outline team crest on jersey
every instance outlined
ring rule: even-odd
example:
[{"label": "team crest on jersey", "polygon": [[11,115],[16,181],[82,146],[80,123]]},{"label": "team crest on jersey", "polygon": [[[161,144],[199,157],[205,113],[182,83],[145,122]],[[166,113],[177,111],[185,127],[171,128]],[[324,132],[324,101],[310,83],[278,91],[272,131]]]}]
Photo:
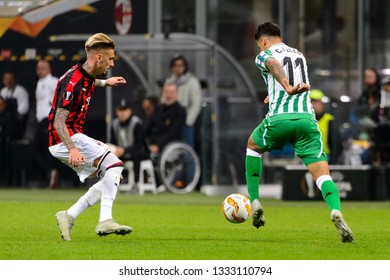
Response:
[{"label": "team crest on jersey", "polygon": [[68,91],[63,94],[63,99],[67,101],[71,101],[73,99],[73,95],[72,92]]}]

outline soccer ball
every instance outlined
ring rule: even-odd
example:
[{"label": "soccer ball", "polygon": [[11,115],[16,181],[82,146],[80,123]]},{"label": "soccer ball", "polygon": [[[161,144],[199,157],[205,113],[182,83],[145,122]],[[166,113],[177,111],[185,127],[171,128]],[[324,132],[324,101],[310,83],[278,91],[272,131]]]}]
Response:
[{"label": "soccer ball", "polygon": [[251,213],[251,207],[249,199],[245,196],[241,194],[237,193],[235,194],[231,194],[225,198],[225,199],[222,204],[222,210],[225,217],[229,222],[236,223],[241,223],[245,221],[250,217]]}]

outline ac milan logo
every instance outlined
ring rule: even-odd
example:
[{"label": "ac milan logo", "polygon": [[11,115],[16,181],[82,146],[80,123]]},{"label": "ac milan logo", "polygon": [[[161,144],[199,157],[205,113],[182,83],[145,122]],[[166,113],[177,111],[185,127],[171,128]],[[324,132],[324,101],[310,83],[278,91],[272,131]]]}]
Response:
[{"label": "ac milan logo", "polygon": [[126,35],[129,31],[131,26],[132,20],[132,10],[131,1],[129,0],[116,0],[114,11],[114,17],[115,25],[117,30],[120,35]]}]

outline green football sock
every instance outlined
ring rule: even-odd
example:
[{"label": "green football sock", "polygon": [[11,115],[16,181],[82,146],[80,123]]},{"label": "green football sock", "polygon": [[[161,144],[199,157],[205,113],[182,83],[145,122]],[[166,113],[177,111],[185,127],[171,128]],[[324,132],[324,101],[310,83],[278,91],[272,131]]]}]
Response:
[{"label": "green football sock", "polygon": [[330,210],[336,209],[340,211],[341,211],[341,204],[339,195],[338,190],[336,185],[333,181],[329,180],[322,182],[322,184],[321,189],[323,198],[327,205],[329,206]]},{"label": "green football sock", "polygon": [[246,173],[245,171],[247,185],[247,189],[250,197],[249,197],[251,202],[255,199],[259,199],[259,186],[260,178],[262,174],[262,161],[261,157],[249,156],[247,154],[245,163],[246,167]]}]

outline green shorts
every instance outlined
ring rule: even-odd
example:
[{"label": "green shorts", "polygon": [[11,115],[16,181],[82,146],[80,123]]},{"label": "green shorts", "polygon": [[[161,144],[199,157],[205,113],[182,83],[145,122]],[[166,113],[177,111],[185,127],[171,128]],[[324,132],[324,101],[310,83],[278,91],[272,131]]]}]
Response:
[{"label": "green shorts", "polygon": [[296,155],[301,158],[306,166],[309,164],[320,161],[327,161],[327,157],[324,151],[324,147],[321,138],[321,134],[317,122],[313,119],[308,118],[292,119],[284,119],[272,121],[269,118],[265,118],[262,122],[252,133],[252,137],[255,143],[265,152],[275,150],[282,150],[287,143],[291,143],[295,150]]}]

